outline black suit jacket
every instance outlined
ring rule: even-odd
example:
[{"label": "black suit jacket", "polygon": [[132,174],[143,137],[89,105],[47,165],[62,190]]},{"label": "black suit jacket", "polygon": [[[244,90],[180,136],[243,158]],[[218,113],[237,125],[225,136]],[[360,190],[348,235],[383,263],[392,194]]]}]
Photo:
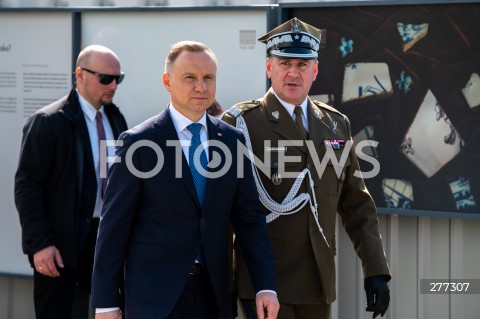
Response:
[{"label": "black suit jacket", "polygon": [[[29,255],[30,262],[34,253],[53,244],[59,249],[66,267],[75,267],[94,210],[97,186],[90,141],[83,113],[78,101],[77,91],[73,89],[70,94],[34,113],[27,121],[24,127],[19,162],[15,178],[15,202],[19,215],[22,228],[22,245],[24,253]],[[116,139],[127,127],[126,120],[114,104],[103,106]]]},{"label": "black suit jacket", "polygon": [[[272,252],[268,237],[265,219],[254,184],[249,161],[238,162],[237,142],[243,142],[244,138],[240,131],[217,119],[207,116],[208,133],[211,146],[218,141],[227,147],[232,159],[232,167],[218,178],[208,179],[203,207],[199,204],[190,170],[178,141],[178,137],[168,109],[121,135],[124,145],[116,151],[121,161],[112,165],[98,235],[92,286],[92,306],[98,308],[119,306],[118,293],[119,282],[125,277],[127,318],[157,319],[165,317],[172,309],[180,295],[187,280],[196,255],[195,250],[202,244],[216,299],[223,319],[229,317],[229,271],[228,249],[229,223],[231,223],[242,248],[245,261],[249,266],[255,290],[270,289],[275,290]],[[237,165],[243,170],[245,178],[237,178]],[[210,161],[216,157],[209,146]],[[148,178],[139,176],[139,172],[151,174]]]}]

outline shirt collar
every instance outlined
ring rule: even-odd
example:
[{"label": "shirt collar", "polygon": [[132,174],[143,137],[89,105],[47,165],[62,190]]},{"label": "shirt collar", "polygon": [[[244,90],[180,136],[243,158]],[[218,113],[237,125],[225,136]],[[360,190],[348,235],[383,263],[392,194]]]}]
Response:
[{"label": "shirt collar", "polygon": [[[273,92],[276,97],[281,104],[283,105],[290,115],[291,116],[293,117],[294,109],[296,105],[291,104],[284,101],[272,90]],[[306,97],[305,99],[300,105],[302,109],[302,112],[305,118],[307,118],[307,112],[308,98]]]},{"label": "shirt collar", "polygon": [[[189,119],[182,114],[172,106],[171,101],[168,107],[174,125],[177,131],[177,132],[181,132],[188,128],[186,127],[194,122]],[[203,128],[207,129],[206,116],[207,118],[206,111],[204,114],[197,123],[202,124]]]},{"label": "shirt collar", "polygon": [[[95,121],[97,110],[80,94],[77,89],[77,92],[80,106],[83,112],[88,119],[92,121]],[[104,108],[102,105],[101,108],[97,111],[101,112],[103,117],[105,116]]]}]

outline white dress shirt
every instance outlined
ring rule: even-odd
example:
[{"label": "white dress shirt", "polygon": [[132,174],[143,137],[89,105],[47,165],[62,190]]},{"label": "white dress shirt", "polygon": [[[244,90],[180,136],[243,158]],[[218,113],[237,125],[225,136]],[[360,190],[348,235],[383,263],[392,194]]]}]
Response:
[{"label": "white dress shirt", "polygon": [[[189,119],[182,114],[170,103],[168,107],[169,112],[175,128],[184,154],[188,164],[189,164],[189,148],[191,141],[193,135],[187,127],[194,122]],[[206,111],[201,119],[197,123],[202,125],[200,132],[200,140],[202,143],[206,142],[204,148],[207,151],[208,143],[208,134],[206,122],[206,116],[207,118]],[[208,162],[208,152],[206,151],[207,159]]]},{"label": "white dress shirt", "polygon": [[[274,94],[282,105],[283,105],[294,121],[295,121],[296,117],[295,113],[294,115],[294,110],[297,105],[294,105],[286,102],[279,98],[279,96],[273,91]],[[304,98],[306,99],[299,105],[302,109],[302,116],[303,124],[307,132],[309,131],[308,128],[307,110],[308,102],[308,98]]]},{"label": "white dress shirt", "polygon": [[[81,95],[77,90],[80,106],[83,112],[89,136],[96,175],[97,185],[97,193],[93,217],[100,217],[103,201],[101,194],[102,189],[102,185],[100,177],[100,153],[98,136],[96,124],[96,119],[95,119],[97,110],[85,99]],[[106,140],[114,140],[113,132],[103,107],[103,106],[97,111],[100,111],[102,115],[102,120],[105,132]],[[115,147],[110,145],[107,149],[107,155],[112,158],[115,154]]]}]

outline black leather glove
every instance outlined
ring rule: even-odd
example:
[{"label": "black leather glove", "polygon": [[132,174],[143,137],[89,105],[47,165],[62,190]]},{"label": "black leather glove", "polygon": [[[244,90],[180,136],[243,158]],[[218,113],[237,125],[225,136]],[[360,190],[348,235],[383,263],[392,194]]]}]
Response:
[{"label": "black leather glove", "polygon": [[364,280],[364,288],[366,292],[367,302],[366,312],[373,312],[373,318],[376,318],[379,314],[383,317],[389,305],[390,299],[390,292],[387,283],[388,277],[382,275],[378,275],[369,277]]}]

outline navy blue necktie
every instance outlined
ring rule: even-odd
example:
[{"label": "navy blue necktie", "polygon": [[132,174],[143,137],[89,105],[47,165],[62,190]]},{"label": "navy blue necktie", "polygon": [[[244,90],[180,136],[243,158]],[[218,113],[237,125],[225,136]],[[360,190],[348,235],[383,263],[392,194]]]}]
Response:
[{"label": "navy blue necktie", "polygon": [[[191,142],[189,149],[189,165],[192,176],[196,190],[198,199],[201,206],[203,205],[203,201],[205,196],[207,179],[206,176],[202,175],[197,168],[197,167],[194,155],[196,150],[200,147],[201,151],[199,150],[196,155],[200,154],[200,164],[206,171],[207,167],[207,159],[205,151],[201,145],[200,132],[202,125],[198,123],[192,123],[186,128],[192,133],[192,137]],[[200,246],[197,252],[195,262],[201,264],[205,265],[205,260],[203,250]]]}]

